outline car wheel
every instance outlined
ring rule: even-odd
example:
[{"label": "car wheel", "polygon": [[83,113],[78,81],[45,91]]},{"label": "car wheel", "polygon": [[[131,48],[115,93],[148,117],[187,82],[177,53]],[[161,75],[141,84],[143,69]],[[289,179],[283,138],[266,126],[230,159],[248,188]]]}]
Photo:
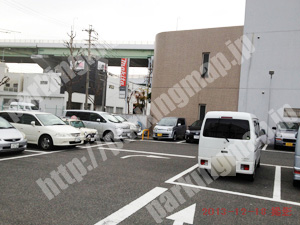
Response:
[{"label": "car wheel", "polygon": [[53,148],[53,143],[52,138],[48,135],[42,135],[39,140],[39,147],[43,149],[44,150],[49,150]]},{"label": "car wheel", "polygon": [[293,186],[295,187],[299,187],[299,180],[293,180]]},{"label": "car wheel", "polygon": [[153,140],[157,140],[157,138],[155,137],[153,137]]},{"label": "car wheel", "polygon": [[109,132],[105,134],[103,138],[105,142],[109,142],[114,140],[114,136],[112,132],[110,130]]},{"label": "car wheel", "polygon": [[190,143],[191,141],[188,139],[186,139],[186,143]]},{"label": "car wheel", "polygon": [[173,135],[173,141],[176,141],[177,139],[177,134],[175,132]]},{"label": "car wheel", "polygon": [[22,154],[24,151],[25,150],[21,150],[17,152],[18,154]]},{"label": "car wheel", "polygon": [[254,181],[255,175],[255,169],[253,174],[251,174],[247,175],[247,179],[252,182]]}]

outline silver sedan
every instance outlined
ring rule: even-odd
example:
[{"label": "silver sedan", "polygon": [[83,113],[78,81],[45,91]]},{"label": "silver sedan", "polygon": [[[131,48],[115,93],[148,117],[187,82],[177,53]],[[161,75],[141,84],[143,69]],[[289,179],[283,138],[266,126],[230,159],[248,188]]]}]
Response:
[{"label": "silver sedan", "polygon": [[0,153],[3,152],[21,152],[25,150],[27,146],[27,140],[25,139],[25,135],[23,134],[18,130],[14,127],[7,121],[1,117],[0,118]]}]

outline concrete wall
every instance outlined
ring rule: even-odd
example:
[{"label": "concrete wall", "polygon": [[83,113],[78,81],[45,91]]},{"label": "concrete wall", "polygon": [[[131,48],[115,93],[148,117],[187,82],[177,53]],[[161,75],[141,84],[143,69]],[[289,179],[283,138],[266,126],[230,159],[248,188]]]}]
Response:
[{"label": "concrete wall", "polygon": [[[240,75],[240,65],[236,62],[240,61],[240,57],[236,58],[226,45],[229,41],[233,42],[241,37],[243,32],[243,27],[226,27],[222,28],[166,32],[156,35],[152,91],[151,114],[158,121],[161,117],[168,116],[172,116],[185,117],[189,125],[199,118],[199,104],[206,104],[206,112],[214,110],[236,111],[238,108],[238,98]],[[202,71],[203,53],[210,52],[210,60],[209,69],[210,77],[205,78],[201,77]],[[215,74],[220,74],[219,69],[220,65],[217,65],[216,61],[220,62],[222,60],[226,61],[226,70],[222,64],[225,71],[220,77]],[[160,97],[167,99],[166,94],[171,101],[167,110],[162,109],[168,104],[159,102]],[[194,75],[194,82],[185,84],[180,82],[190,75]],[[238,43],[236,48],[241,48],[242,43]],[[201,84],[205,83],[208,85],[200,85],[200,89],[196,88]],[[173,85],[179,84],[178,87]]]},{"label": "concrete wall", "polygon": [[[291,107],[294,108],[300,108],[300,90],[299,86],[300,82],[300,65],[299,61],[300,57],[300,0],[248,0],[246,6],[246,16],[244,29],[244,33],[252,43],[254,47],[254,51],[251,56],[250,60],[245,60],[242,65],[241,70],[241,74],[239,98],[239,111],[244,111],[256,114],[262,122],[263,128],[272,127],[279,120],[288,120],[289,118],[283,116],[283,109]],[[269,130],[269,138],[273,139],[273,132]],[[272,80],[269,71],[275,71]],[[248,51],[244,46],[243,54]]]}]

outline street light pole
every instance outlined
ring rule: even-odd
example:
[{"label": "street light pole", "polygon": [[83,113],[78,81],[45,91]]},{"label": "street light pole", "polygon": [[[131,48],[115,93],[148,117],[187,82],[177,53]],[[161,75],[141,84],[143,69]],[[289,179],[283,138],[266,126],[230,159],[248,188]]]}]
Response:
[{"label": "street light pole", "polygon": [[270,126],[269,122],[270,112],[269,114],[271,102],[271,92],[272,78],[273,74],[274,76],[274,71],[269,71],[270,78],[269,91],[268,107],[267,116],[267,127],[268,125],[267,130],[266,134],[268,139],[269,130],[269,126]]}]

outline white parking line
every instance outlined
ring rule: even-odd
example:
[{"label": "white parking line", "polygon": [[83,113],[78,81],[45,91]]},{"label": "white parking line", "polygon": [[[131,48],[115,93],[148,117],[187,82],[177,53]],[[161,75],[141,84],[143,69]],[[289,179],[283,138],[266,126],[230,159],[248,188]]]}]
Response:
[{"label": "white parking line", "polygon": [[295,154],[295,152],[290,152],[275,150],[264,150],[264,152],[271,152],[282,153],[291,154]]},{"label": "white parking line", "polygon": [[76,146],[79,148],[85,149],[86,148],[101,147],[99,146],[109,145],[116,144],[114,142],[110,142],[108,143],[104,143],[96,145],[90,145],[82,147],[80,146]]},{"label": "white parking line", "polygon": [[166,181],[165,182],[165,183],[169,183],[173,182],[181,177],[186,174],[192,171],[198,167],[198,164],[195,164],[195,165],[182,172]]},{"label": "white parking line", "polygon": [[300,206],[300,203],[298,202],[288,201],[284,200],[280,200],[272,198],[255,195],[238,192],[224,190],[220,189],[210,188],[209,187],[193,185],[184,183],[174,182],[170,182],[170,184],[185,186],[193,188],[196,188],[205,190],[215,192],[224,193],[234,195],[247,197],[257,199],[264,200],[281,203],[284,203],[292,205]]},{"label": "white parking line", "polygon": [[179,142],[166,141],[156,140],[140,140],[140,142],[149,142],[160,143],[164,143],[175,144],[173,143],[178,144],[185,144],[187,143],[183,143],[183,141],[179,143]]},{"label": "white parking line", "polygon": [[142,196],[130,203],[114,213],[102,220],[96,223],[95,225],[113,225],[117,224],[121,222],[145,206],[150,202],[163,193],[169,189],[166,188],[156,187]]},{"label": "white parking line", "polygon": [[47,153],[44,151],[32,150],[26,149],[25,152],[29,152],[38,153]]},{"label": "white parking line", "polygon": [[188,158],[193,159],[197,157],[193,156],[184,155],[170,154],[166,153],[150,152],[145,151],[131,150],[126,149],[110,148],[100,147],[97,149],[100,149],[112,151],[128,152],[139,153],[146,154],[159,155],[168,156],[184,158]]},{"label": "white parking line", "polygon": [[0,159],[0,161],[4,161],[18,159],[32,157],[43,155],[51,154],[66,151],[64,150],[60,150],[62,151],[47,152],[40,153],[28,155],[20,156],[6,158]]},{"label": "white parking line", "polygon": [[264,151],[267,149],[268,145],[266,143],[262,149]]},{"label": "white parking line", "polygon": [[275,173],[274,185],[273,194],[273,199],[280,200],[281,198],[281,168],[280,166],[276,166]]},{"label": "white parking line", "polygon": [[175,143],[180,144],[186,142],[185,140],[183,140]]},{"label": "white parking line", "polygon": [[198,164],[195,165],[173,177],[166,181],[164,182],[167,183],[177,185],[185,186],[193,188],[203,189],[204,190],[216,192],[229,194],[234,195],[247,197],[264,200],[276,202],[289,204],[293,205],[300,206],[299,202],[288,201],[284,200],[281,199],[281,186],[280,182],[281,176],[281,166],[266,164],[260,164],[263,165],[276,167],[275,176],[274,187],[273,198],[266,197],[255,195],[238,192],[219,189],[207,187],[205,186],[200,186],[191,184],[176,182],[174,181],[176,180],[188,173],[192,171],[198,167]]},{"label": "white parking line", "polygon": [[261,165],[266,166],[274,167],[279,166],[283,168],[293,169],[293,167],[289,166],[276,165],[270,164],[265,164],[261,163]]}]

